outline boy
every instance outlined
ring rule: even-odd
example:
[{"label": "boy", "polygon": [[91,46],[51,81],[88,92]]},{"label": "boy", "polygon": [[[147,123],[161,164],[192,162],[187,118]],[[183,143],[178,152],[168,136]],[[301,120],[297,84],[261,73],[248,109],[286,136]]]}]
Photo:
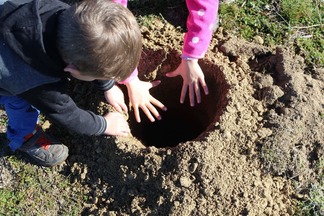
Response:
[{"label": "boy", "polygon": [[53,166],[64,161],[68,155],[68,148],[64,145],[45,134],[37,124],[39,110],[50,119],[77,133],[88,135],[112,135],[127,136],[130,131],[128,124],[121,113],[111,112],[103,116],[99,116],[90,111],[83,110],[77,107],[73,100],[64,92],[68,74],[79,80],[93,81],[114,101],[123,101],[123,95],[120,89],[115,85],[115,81],[122,81],[129,77],[136,67],[140,58],[142,47],[140,30],[135,18],[129,10],[121,5],[107,0],[86,0],[80,3],[70,6],[58,0],[43,1],[39,0],[18,0],[6,1],[0,0],[0,104],[4,105],[8,118],[7,136],[9,141],[9,147],[14,151],[19,150],[26,153],[40,165],[45,166]]}]

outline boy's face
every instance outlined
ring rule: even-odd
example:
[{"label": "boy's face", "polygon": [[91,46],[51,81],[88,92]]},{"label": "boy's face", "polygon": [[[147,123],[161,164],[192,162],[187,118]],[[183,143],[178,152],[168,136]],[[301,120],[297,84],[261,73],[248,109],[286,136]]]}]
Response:
[{"label": "boy's face", "polygon": [[78,69],[77,67],[72,64],[68,64],[64,69],[65,72],[69,72],[73,77],[79,80],[86,81],[91,81],[98,80],[101,78],[98,78],[86,75],[82,75]]}]

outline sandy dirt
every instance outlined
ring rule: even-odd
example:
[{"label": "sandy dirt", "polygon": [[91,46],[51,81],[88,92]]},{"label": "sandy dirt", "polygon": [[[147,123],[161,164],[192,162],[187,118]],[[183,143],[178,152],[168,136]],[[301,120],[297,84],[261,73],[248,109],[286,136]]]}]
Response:
[{"label": "sandy dirt", "polygon": [[[151,81],[158,78],[163,82],[150,92],[168,107],[168,112],[162,112],[162,120],[155,123],[149,123],[142,114],[143,123],[137,124],[131,112],[129,118],[133,136],[128,138],[100,137],[88,137],[72,134],[59,127],[50,127],[48,131],[59,136],[70,149],[70,155],[67,162],[60,167],[71,175],[72,181],[79,181],[83,187],[83,193],[91,198],[84,203],[83,215],[174,215],[178,216],[193,215],[292,215],[295,211],[296,201],[304,199],[310,184],[321,181],[317,178],[323,175],[323,171],[317,165],[324,157],[324,130],[323,119],[324,97],[324,76],[323,68],[316,69],[312,74],[305,73],[305,66],[303,59],[284,47],[271,49],[254,42],[248,42],[229,36],[220,28],[215,34],[207,54],[200,64],[205,74],[210,91],[209,96],[203,96],[202,103],[192,108],[187,104],[179,104],[181,78],[165,78],[164,74],[175,69],[179,63],[183,34],[171,25],[157,19],[154,26],[142,27],[144,42],[144,49],[139,68],[141,79]],[[109,109],[101,93],[91,84],[73,81],[75,85],[70,91],[80,106],[103,114]]]}]

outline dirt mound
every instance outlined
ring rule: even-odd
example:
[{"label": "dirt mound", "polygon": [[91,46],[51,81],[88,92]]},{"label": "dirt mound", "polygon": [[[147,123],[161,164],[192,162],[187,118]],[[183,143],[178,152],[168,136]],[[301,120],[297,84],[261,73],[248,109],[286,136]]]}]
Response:
[{"label": "dirt mound", "polygon": [[[211,93],[203,98],[202,103],[194,108],[178,103],[182,79],[164,77],[164,73],[174,70],[179,63],[179,55],[182,35],[167,24],[158,23],[150,28],[142,28],[145,47],[140,65],[141,78],[146,80],[161,79],[162,83],[151,92],[169,107],[168,111],[162,114],[164,119],[158,123],[143,122],[139,124],[135,122],[134,116],[130,115],[129,119],[134,137],[125,139],[74,137],[73,142],[69,141],[72,156],[68,159],[75,178],[85,186],[85,191],[91,198],[86,205],[84,213],[104,214],[108,212],[112,215],[238,215],[293,215],[296,198],[302,198],[306,187],[324,172],[316,164],[322,159],[324,150],[323,119],[322,114],[324,102],[323,95],[323,80],[313,78],[305,73],[303,59],[282,48],[273,50],[254,43],[226,37],[216,34],[205,59],[200,61]],[[102,103],[98,105],[100,94],[91,100],[92,108],[106,109]],[[79,87],[80,98],[85,98],[84,93],[90,90],[83,84],[84,91]],[[85,107],[90,101],[80,101]],[[296,184],[300,190],[296,190]]]},{"label": "dirt mound", "polygon": [[[58,127],[49,127],[49,131],[59,137],[70,147],[70,156],[65,164],[60,168],[71,177],[72,182],[79,182],[82,186],[82,193],[89,198],[84,203],[84,215],[221,215],[292,215],[295,211],[295,201],[304,197],[310,184],[321,181],[317,178],[323,175],[323,167],[317,166],[324,157],[323,95],[324,83],[320,73],[313,77],[305,73],[303,59],[284,48],[271,49],[258,44],[224,36],[220,30],[214,37],[205,59],[199,60],[211,93],[202,99],[202,103],[192,109],[187,102],[181,106],[179,102],[181,83],[181,78],[165,78],[164,74],[175,69],[179,63],[179,56],[183,35],[172,26],[157,20],[154,26],[142,28],[145,47],[139,67],[141,79],[150,80],[161,79],[162,83],[152,90],[152,94],[168,106],[168,111],[162,114],[163,120],[157,123],[149,123],[143,115],[141,124],[136,123],[131,113],[129,117],[133,137],[127,138],[99,137],[87,137],[70,134]],[[104,112],[109,109],[101,93],[88,83],[74,81],[76,86],[70,91],[80,107]]]}]

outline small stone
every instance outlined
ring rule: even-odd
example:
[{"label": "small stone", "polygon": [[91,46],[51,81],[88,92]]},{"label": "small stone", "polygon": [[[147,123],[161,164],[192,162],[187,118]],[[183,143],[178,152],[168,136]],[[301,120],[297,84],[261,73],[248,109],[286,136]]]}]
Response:
[{"label": "small stone", "polygon": [[264,39],[261,37],[257,35],[253,38],[254,40],[254,42],[261,45],[264,44]]},{"label": "small stone", "polygon": [[268,216],[273,215],[272,212],[272,208],[271,207],[267,207],[264,211],[264,214]]},{"label": "small stone", "polygon": [[272,105],[276,100],[284,95],[284,93],[279,86],[272,86],[270,87],[266,87],[262,89],[263,98],[266,103],[270,105]]},{"label": "small stone", "polygon": [[171,155],[172,154],[172,150],[171,149],[167,149],[166,153],[167,155]]},{"label": "small stone", "polygon": [[173,203],[175,207],[176,207],[180,206],[180,202],[178,201],[174,201],[174,203]]},{"label": "small stone", "polygon": [[80,177],[83,181],[86,177],[86,174],[82,173],[80,176]]},{"label": "small stone", "polygon": [[194,173],[196,170],[198,166],[198,163],[193,163],[191,164],[190,164],[189,168],[189,172],[192,173]]},{"label": "small stone", "polygon": [[267,128],[262,128],[258,130],[257,133],[260,139],[262,139],[271,135],[272,134],[272,130],[271,130]]},{"label": "small stone", "polygon": [[94,196],[92,200],[92,202],[93,204],[97,204],[99,200],[97,196]]},{"label": "small stone", "polygon": [[186,177],[180,177],[180,184],[182,187],[186,187],[186,188],[190,187],[191,183],[192,185],[192,180],[191,182],[190,178]]},{"label": "small stone", "polygon": [[223,137],[226,139],[230,139],[231,137],[231,133],[229,131],[225,131],[227,132],[224,132]]}]

